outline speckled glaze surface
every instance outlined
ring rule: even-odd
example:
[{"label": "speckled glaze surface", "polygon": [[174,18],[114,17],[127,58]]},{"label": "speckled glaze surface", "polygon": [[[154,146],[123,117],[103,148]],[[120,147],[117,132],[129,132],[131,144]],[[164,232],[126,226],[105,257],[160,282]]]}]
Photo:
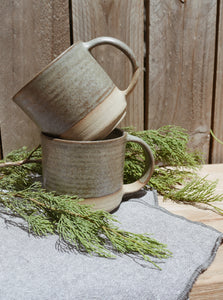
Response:
[{"label": "speckled glaze surface", "polygon": [[[44,134],[41,135],[42,143],[43,159],[42,163],[43,169],[43,184],[46,189],[50,191],[55,191],[59,193],[75,194],[86,199],[83,203],[94,204],[95,209],[102,209],[110,211],[116,208],[120,203],[124,194],[137,191],[145,185],[152,175],[154,162],[152,154],[148,146],[142,140],[132,136],[116,128],[107,139],[95,141],[74,141],[55,138],[50,137]],[[123,174],[125,154],[125,146],[127,141],[132,141],[140,144],[144,150],[146,159],[145,164],[145,171],[143,176],[137,181],[131,184],[123,185]]]},{"label": "speckled glaze surface", "polygon": [[[127,45],[116,39],[107,37],[102,37],[86,42],[78,42],[70,47],[38,74],[13,97],[14,102],[19,105],[28,116],[35,122],[42,132],[55,136],[68,139],[83,140],[91,140],[100,137],[104,137],[118,124],[125,113],[126,107],[126,102],[125,97],[137,82],[139,70],[135,57],[131,50]],[[133,69],[133,76],[129,86],[126,91],[120,91],[117,94],[117,89],[111,79],[90,53],[91,49],[101,44],[110,44],[118,48],[127,55],[132,63]],[[89,123],[91,124],[91,131],[84,135]],[[111,107],[112,98],[116,100],[116,104]],[[108,106],[112,109],[112,113],[105,110]],[[101,120],[100,124],[94,125],[94,121]],[[102,106],[102,109],[97,109],[98,104]],[[106,118],[101,117],[107,112]],[[92,118],[88,121],[89,113]],[[75,126],[81,122],[82,126]],[[111,104],[106,105],[106,101]]]}]

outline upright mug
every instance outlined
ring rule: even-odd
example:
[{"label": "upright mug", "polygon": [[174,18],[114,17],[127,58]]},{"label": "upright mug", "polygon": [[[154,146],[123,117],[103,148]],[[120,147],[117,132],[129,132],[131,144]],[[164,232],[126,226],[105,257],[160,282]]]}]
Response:
[{"label": "upright mug", "polygon": [[[119,206],[122,200],[123,195],[137,191],[147,184],[153,172],[154,165],[154,161],[152,153],[148,145],[141,139],[131,135],[119,129],[115,129],[106,139],[95,141],[76,141],[54,138],[44,134],[41,135],[42,143],[43,186],[49,191],[54,191],[60,194],[73,194],[85,199],[82,203],[93,204],[95,209],[102,209],[110,212]],[[123,177],[125,154],[125,150],[126,142],[133,142],[137,143],[143,148],[145,156],[145,168],[144,173],[141,178],[134,182],[129,184],[123,184]]]},{"label": "upright mug", "polygon": [[[126,98],[137,82],[140,71],[135,56],[132,51],[126,44],[119,40],[111,37],[99,37],[87,42],[78,42],[70,47],[47,66],[28,83],[13,97],[13,101],[29,116],[44,133],[60,138],[78,140],[92,140],[104,138],[112,131],[126,114]],[[117,88],[109,76],[91,54],[91,49],[101,44],[109,44],[116,47],[126,54],[131,62],[133,69],[133,76],[127,89],[123,91]]]}]

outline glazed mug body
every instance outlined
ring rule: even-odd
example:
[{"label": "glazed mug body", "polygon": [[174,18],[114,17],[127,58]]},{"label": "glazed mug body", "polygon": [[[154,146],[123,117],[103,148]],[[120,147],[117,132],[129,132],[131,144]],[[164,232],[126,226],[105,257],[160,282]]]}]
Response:
[{"label": "glazed mug body", "polygon": [[[45,134],[41,134],[42,142],[42,146],[43,158],[42,162],[43,170],[43,186],[49,191],[54,191],[60,194],[73,194],[85,199],[82,203],[93,204],[95,209],[101,209],[111,211],[117,207],[120,203],[124,194],[135,192],[142,188],[149,180],[152,174],[154,164],[153,157],[148,145],[140,139],[130,135],[119,129],[115,129],[106,139],[95,141],[79,141],[65,140],[51,137]],[[143,148],[145,155],[145,171],[143,177],[131,184],[123,184],[123,177],[125,154],[126,141],[138,142]]]},{"label": "glazed mug body", "polygon": [[[35,122],[42,132],[58,137],[67,139],[84,140],[92,140],[102,138],[108,135],[121,120],[125,116],[126,110],[126,96],[137,82],[139,70],[135,57],[130,48],[125,44],[117,39],[106,37],[100,37],[87,42],[78,42],[70,47],[47,66],[28,83],[13,97],[13,101]],[[132,63],[133,69],[133,76],[129,86],[126,91],[120,91],[114,84],[108,75],[91,54],[90,50],[101,44],[110,44],[118,48],[127,55]]]}]

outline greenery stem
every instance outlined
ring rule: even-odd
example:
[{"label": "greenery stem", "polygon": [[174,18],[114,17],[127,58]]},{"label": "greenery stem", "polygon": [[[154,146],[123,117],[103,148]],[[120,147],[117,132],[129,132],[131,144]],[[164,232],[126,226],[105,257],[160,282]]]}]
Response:
[{"label": "greenery stem", "polygon": [[218,142],[223,145],[223,141],[222,141],[216,137],[212,130],[210,128],[210,132],[214,139]]},{"label": "greenery stem", "polygon": [[24,164],[35,163],[41,163],[42,161],[42,159],[26,159],[22,160],[13,162],[8,162],[0,163],[0,168],[9,167],[16,166],[20,166]]}]

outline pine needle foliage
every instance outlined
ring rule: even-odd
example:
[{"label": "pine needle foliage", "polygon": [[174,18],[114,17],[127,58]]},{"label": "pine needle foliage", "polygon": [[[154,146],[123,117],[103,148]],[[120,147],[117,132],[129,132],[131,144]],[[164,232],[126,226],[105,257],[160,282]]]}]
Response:
[{"label": "pine needle foliage", "polygon": [[223,199],[223,195],[218,195],[214,194],[215,188],[216,190],[217,181],[210,182],[204,177],[200,178],[199,177],[195,178],[191,178],[193,179],[190,181],[181,188],[177,190],[177,188],[173,193],[173,190],[169,190],[168,197],[176,201],[182,201],[185,203],[189,203],[193,202],[209,204],[207,203],[211,202],[222,201]]},{"label": "pine needle foliage", "polygon": [[21,169],[21,165],[15,166],[11,166],[0,168],[0,188],[2,189],[15,190],[19,190],[28,187],[33,183],[33,178],[29,175],[34,174],[38,175],[37,176],[41,174],[42,170],[41,164],[34,161],[40,160],[42,156],[41,148],[38,146],[37,148],[31,151],[27,151],[26,147],[20,148],[22,149],[15,150],[8,154],[4,160],[0,161],[0,163],[15,162],[28,160],[32,155],[32,159],[29,164],[24,164]]},{"label": "pine needle foliage", "polygon": [[[182,127],[169,125],[160,128],[156,130],[136,131],[132,128],[125,128],[126,131],[143,139],[150,147],[153,153],[156,162],[156,166],[152,177],[149,182],[149,187],[157,190],[159,194],[163,195],[165,199],[170,199],[177,202],[194,205],[198,203],[202,203],[208,205],[218,213],[223,214],[223,210],[212,204],[212,202],[221,201],[223,200],[223,195],[216,195],[215,190],[217,183],[209,181],[205,178],[201,178],[196,174],[203,162],[202,154],[188,148],[189,136],[188,132]],[[126,149],[126,157],[124,173],[124,179],[125,183],[129,183],[135,181],[143,174],[144,162],[144,155],[141,147],[134,143],[128,143]]]},{"label": "pine needle foliage", "polygon": [[[196,151],[192,151],[188,148],[189,136],[187,130],[178,126],[171,125],[167,125],[155,130],[136,131],[132,128],[127,128],[123,129],[131,134],[139,137],[145,141],[150,147],[152,151],[157,165],[168,166],[174,166],[178,167],[183,166],[188,166],[196,168],[203,162],[202,154]],[[133,157],[135,158],[135,154],[137,154],[137,162],[141,161],[142,157],[142,152],[141,148],[138,144],[134,143],[128,143],[127,148],[128,152],[126,158],[132,161]]]},{"label": "pine needle foliage", "polygon": [[41,158],[41,152],[40,148],[33,152],[29,153],[23,148],[10,154],[3,163],[9,161],[26,161],[27,156],[29,160],[29,164],[24,164],[17,166],[9,166],[0,168],[0,202],[6,209],[16,216],[23,218],[28,223],[28,230],[35,235],[40,236],[45,236],[51,234],[57,234],[62,242],[69,246],[77,250],[109,258],[114,258],[116,253],[130,254],[143,257],[146,261],[150,262],[160,270],[159,264],[155,263],[154,258],[159,259],[165,259],[171,256],[171,252],[167,250],[167,246],[157,241],[148,234],[137,234],[123,230],[117,226],[119,223],[115,216],[107,212],[100,210],[93,210],[92,206],[81,203],[82,199],[77,196],[65,195],[58,195],[53,192],[48,192],[41,187],[41,183],[35,180],[37,175],[41,172],[40,163],[32,163],[32,160]]}]

